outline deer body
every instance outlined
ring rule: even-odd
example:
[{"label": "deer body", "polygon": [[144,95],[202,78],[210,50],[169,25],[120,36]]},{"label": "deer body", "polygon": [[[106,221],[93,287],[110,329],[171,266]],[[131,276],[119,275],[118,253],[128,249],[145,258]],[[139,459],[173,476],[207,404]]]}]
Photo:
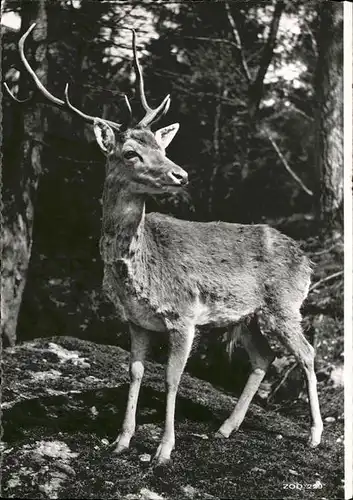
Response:
[{"label": "deer body", "polygon": [[217,222],[204,223],[179,220],[169,216],[155,213],[146,214],[142,200],[138,199],[135,206],[136,219],[132,225],[136,230],[131,232],[131,222],[119,217],[114,237],[103,233],[101,244],[102,259],[105,263],[104,278],[104,287],[110,299],[121,312],[121,319],[151,330],[164,331],[177,326],[180,322],[220,327],[231,326],[244,317],[260,311],[272,314],[274,296],[279,293],[288,293],[301,304],[306,295],[310,280],[310,267],[308,261],[294,241],[266,225],[246,225]]},{"label": "deer body", "polygon": [[[293,240],[265,225],[246,225],[217,222],[204,223],[179,220],[165,215],[145,212],[145,199],[149,194],[170,193],[178,191],[187,183],[188,177],[185,171],[166,157],[165,151],[180,126],[176,124],[152,132],[150,126],[168,111],[170,103],[168,95],[156,109],[150,108],[145,98],[143,78],[137,57],[135,34],[133,30],[134,62],[141,101],[146,113],[137,125],[121,124],[87,115],[73,106],[69,100],[67,85],[65,91],[65,101],[53,96],[41,83],[24,55],[24,40],[34,28],[34,23],[21,38],[19,44],[21,60],[41,94],[56,105],[74,113],[93,124],[97,141],[107,160],[103,199],[103,217],[100,250],[104,264],[104,289],[115,306],[117,315],[128,322],[131,336],[130,383],[127,406],[122,430],[114,444],[115,452],[120,453],[128,448],[136,427],[136,408],[150,337],[157,331],[166,331],[169,337],[170,351],[166,371],[166,415],[164,433],[155,458],[159,464],[169,461],[175,443],[174,428],[175,403],[178,386],[191,349],[196,327],[202,325],[234,327],[238,321],[247,317],[246,328],[240,335],[240,339],[250,358],[252,370],[244,389],[232,413],[220,427],[216,437],[228,437],[231,432],[238,429],[274,355],[262,330],[274,335],[294,354],[306,375],[312,425],[309,440],[310,446],[317,446],[320,442],[323,426],[321,420],[314,368],[314,350],[302,333],[300,308],[308,292],[311,272],[308,260]],[[131,116],[131,107],[125,95],[125,101]]]}]

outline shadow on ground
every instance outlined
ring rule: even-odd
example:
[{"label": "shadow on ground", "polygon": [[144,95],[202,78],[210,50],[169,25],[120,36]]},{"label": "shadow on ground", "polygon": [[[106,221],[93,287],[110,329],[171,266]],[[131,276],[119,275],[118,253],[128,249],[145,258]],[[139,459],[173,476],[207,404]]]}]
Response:
[{"label": "shadow on ground", "polygon": [[163,365],[148,362],[138,412],[138,429],[128,453],[118,457],[111,454],[108,445],[116,437],[123,418],[128,385],[128,353],[119,347],[103,345],[68,337],[36,339],[4,351],[4,374],[2,414],[3,431],[2,498],[107,498],[136,499],[207,499],[343,498],[343,444],[338,438],[343,432],[341,422],[326,427],[322,446],[315,450],[307,449],[306,440],[310,424],[252,405],[241,429],[227,440],[213,439],[214,433],[234,406],[235,398],[218,390],[208,383],[184,374],[177,401],[176,430],[176,449],[173,453],[173,462],[168,468],[156,469],[150,464],[163,428],[164,406]]}]

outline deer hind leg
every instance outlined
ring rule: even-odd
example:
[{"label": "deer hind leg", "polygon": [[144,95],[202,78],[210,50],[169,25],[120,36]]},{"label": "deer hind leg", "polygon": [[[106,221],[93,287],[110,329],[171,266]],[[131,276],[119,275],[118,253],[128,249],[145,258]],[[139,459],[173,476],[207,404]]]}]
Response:
[{"label": "deer hind leg", "polygon": [[169,333],[170,348],[169,357],[166,369],[166,408],[165,427],[161,442],[154,458],[159,465],[167,463],[170,459],[170,456],[175,444],[175,433],[174,428],[175,408],[176,396],[180,380],[188,358],[190,353],[194,337],[194,326],[184,331],[174,331]]},{"label": "deer hind leg", "polygon": [[130,384],[128,396],[128,400],[124,419],[121,433],[120,434],[113,444],[115,446],[114,453],[121,453],[130,447],[130,441],[135,432],[136,422],[136,410],[139,393],[144,371],[144,363],[149,344],[149,332],[146,330],[134,325],[130,324],[131,347],[130,360],[130,365],[129,369],[130,373]]},{"label": "deer hind leg", "polygon": [[281,312],[280,316],[276,318],[276,332],[283,343],[290,351],[294,355],[304,371],[306,376],[308,396],[309,400],[311,415],[311,430],[309,440],[309,445],[314,448],[320,444],[323,427],[320,411],[317,389],[317,381],[314,369],[314,362],[315,354],[314,349],[304,336],[302,331],[301,320],[301,315],[299,310],[287,309]]},{"label": "deer hind leg", "polygon": [[252,366],[252,370],[241,395],[230,417],[226,419],[216,434],[216,437],[224,437],[228,438],[232,431],[237,430],[243,421],[249,406],[261,383],[266,373],[268,367],[272,362],[275,357],[266,338],[262,333],[259,327],[256,316],[251,321],[247,328],[244,326],[240,335],[239,339],[247,352]]}]

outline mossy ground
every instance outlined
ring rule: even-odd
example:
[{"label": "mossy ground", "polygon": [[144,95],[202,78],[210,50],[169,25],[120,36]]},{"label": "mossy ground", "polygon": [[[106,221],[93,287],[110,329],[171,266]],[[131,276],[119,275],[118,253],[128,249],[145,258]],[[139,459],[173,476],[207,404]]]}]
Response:
[{"label": "mossy ground", "polygon": [[[166,468],[155,468],[149,460],[154,454],[163,428],[164,400],[163,365],[148,362],[138,410],[138,429],[128,453],[118,456],[111,453],[108,443],[115,439],[123,418],[128,385],[128,353],[120,348],[67,337],[57,337],[24,343],[4,351],[3,434],[2,496],[24,498],[156,498],[161,497],[170,499],[191,498],[273,499],[278,498],[343,498],[343,422],[338,419],[325,425],[323,444],[313,451],[306,446],[309,423],[307,406],[299,404],[296,412],[287,408],[287,415],[252,404],[241,429],[227,440],[213,438],[215,432],[234,404],[235,398],[206,382],[184,374],[178,397],[176,420],[176,446],[171,464]],[[340,390],[331,388],[332,397],[323,406],[323,416],[341,402]]]}]

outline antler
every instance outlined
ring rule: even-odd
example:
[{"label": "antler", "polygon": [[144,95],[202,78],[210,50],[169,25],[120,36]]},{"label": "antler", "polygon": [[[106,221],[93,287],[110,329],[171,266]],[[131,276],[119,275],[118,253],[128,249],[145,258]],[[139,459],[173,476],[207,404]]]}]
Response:
[{"label": "antler", "polygon": [[22,104],[31,101],[33,97],[33,95],[31,95],[28,97],[24,99],[20,99],[15,96],[12,92],[8,86],[6,82],[3,83],[5,89],[12,99],[16,102],[20,104]]},{"label": "antler", "polygon": [[[82,118],[92,124],[96,119],[103,121],[109,125],[114,129],[120,131],[127,127],[128,123],[124,124],[121,124],[86,114],[71,104],[68,97],[68,83],[65,88],[65,96],[66,102],[56,97],[48,91],[38,78],[25,56],[24,51],[24,45],[25,41],[36,25],[34,22],[20,39],[18,45],[21,59],[28,73],[29,73],[37,88],[45,98],[59,107],[67,108],[74,113],[78,114]],[[30,97],[24,100],[20,100],[13,95],[6,83],[4,83],[4,87],[12,98],[17,102],[25,102],[30,100],[33,96]],[[129,111],[130,119],[131,117],[131,107],[126,95],[124,97]]]},{"label": "antler", "polygon": [[155,122],[159,120],[168,110],[170,105],[170,95],[168,94],[162,102],[157,108],[153,109],[148,105],[145,94],[144,89],[144,82],[143,77],[142,70],[139,63],[137,55],[136,42],[136,33],[134,29],[131,29],[132,33],[132,41],[134,60],[134,66],[136,74],[136,83],[138,84],[138,88],[142,105],[146,113],[145,115],[139,123],[140,126],[147,127],[151,126]]},{"label": "antler", "polygon": [[[36,86],[37,90],[49,101],[59,107],[65,108],[78,115],[82,118],[90,123],[94,123],[95,120],[100,120],[106,123],[112,128],[119,131],[125,130],[131,122],[132,115],[130,103],[126,95],[124,95],[125,102],[129,113],[129,118],[123,125],[115,122],[94,116],[88,115],[77,108],[70,102],[68,94],[68,83],[65,87],[65,101],[58,98],[48,91],[39,79],[29,63],[24,53],[24,44],[28,36],[36,26],[34,22],[20,39],[18,45],[21,59],[26,69]],[[137,57],[136,40],[136,34],[134,29],[131,29],[133,37],[132,41],[134,60],[134,65],[136,73],[136,82],[138,86],[141,102],[146,114],[140,121],[138,125],[142,127],[149,127],[158,120],[168,111],[170,104],[170,95],[168,94],[157,108],[153,109],[148,104],[145,96],[143,74]],[[5,82],[4,87],[9,94],[16,102],[21,103],[27,102],[33,98],[33,95],[23,100],[21,100],[14,96]]]}]

